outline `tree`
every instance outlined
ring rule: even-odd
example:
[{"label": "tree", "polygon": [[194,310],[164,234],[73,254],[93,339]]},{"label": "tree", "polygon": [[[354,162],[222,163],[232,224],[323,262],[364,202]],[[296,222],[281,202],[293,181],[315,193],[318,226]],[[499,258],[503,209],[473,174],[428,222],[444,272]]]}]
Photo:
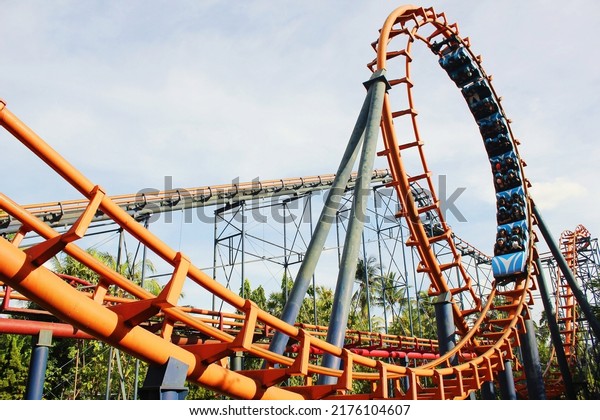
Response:
[{"label": "tree", "polygon": [[371,256],[367,258],[366,262],[359,258],[357,262],[355,274],[355,280],[358,284],[358,289],[353,293],[348,322],[349,328],[356,329],[363,329],[367,330],[372,329],[371,317],[372,291],[374,282],[378,276],[379,270],[377,266],[377,259]]},{"label": "tree", "polygon": [[[49,391],[43,396],[47,399],[103,399],[106,395],[106,388],[109,383],[108,397],[119,399],[132,399],[137,379],[137,388],[141,387],[147,366],[139,364],[138,360],[129,355],[113,349],[108,345],[100,341],[90,340],[62,339],[56,341],[50,351],[49,368],[55,368],[55,374],[47,376],[45,389]],[[153,274],[155,270],[151,260],[135,260],[130,253],[125,255],[125,259],[117,264],[117,260],[112,254],[91,249],[86,251],[105,265],[138,284],[144,280],[144,288],[155,295],[159,294],[162,288],[155,279],[142,279],[142,269],[148,274]],[[66,254],[60,254],[52,259],[53,270],[59,274],[66,274],[96,284],[99,280],[98,275],[85,265]],[[109,367],[112,373],[109,380]]]},{"label": "tree", "polygon": [[[410,336],[414,336],[422,338],[437,339],[437,330],[435,316],[435,311],[431,299],[425,291],[420,291],[414,299],[410,299],[397,316],[393,320],[388,331],[392,334]],[[414,331],[411,331],[411,325],[412,327]]]},{"label": "tree", "polygon": [[389,272],[385,275],[379,276],[379,280],[374,283],[373,298],[375,303],[378,307],[382,307],[387,318],[388,308],[391,313],[391,323],[393,323],[395,319],[399,317],[402,311],[408,309],[408,310],[412,309],[408,307],[408,299],[405,295],[407,290],[405,286],[400,285],[395,272]]},{"label": "tree", "polygon": [[[142,278],[142,271],[145,271],[145,276],[150,275],[155,273],[155,268],[152,262],[148,258],[144,261],[135,258],[129,253],[125,255],[125,261],[120,261],[117,268],[117,259],[111,254],[107,252],[102,252],[92,248],[88,248],[86,252],[108,267],[139,285],[144,281],[144,288],[157,296],[162,288],[158,282],[154,279]],[[65,274],[88,281],[93,284],[97,284],[99,277],[97,273],[67,254],[62,253],[53,257],[51,261],[53,271],[59,274]]]},{"label": "tree", "polygon": [[0,372],[3,372],[0,376],[0,399],[5,400],[22,399],[25,394],[28,371],[28,362],[31,352],[30,338],[26,336],[2,334],[0,337],[0,348],[4,350],[0,354]]},{"label": "tree", "polygon": [[355,279],[359,286],[352,298],[353,305],[352,308],[352,312],[363,318],[368,318],[370,310],[371,300],[372,296],[371,295],[373,284],[379,273],[379,269],[377,266],[377,259],[371,256],[367,258],[366,262],[362,259],[358,258],[355,274]]}]

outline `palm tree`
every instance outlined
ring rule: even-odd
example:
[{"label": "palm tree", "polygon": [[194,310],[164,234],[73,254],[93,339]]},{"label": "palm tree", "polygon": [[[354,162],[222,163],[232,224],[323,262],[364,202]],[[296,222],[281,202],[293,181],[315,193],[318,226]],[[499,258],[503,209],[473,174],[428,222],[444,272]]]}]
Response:
[{"label": "palm tree", "polygon": [[[61,361],[59,376],[55,382],[50,385],[50,389],[62,391],[55,396],[54,390],[48,398],[98,399],[101,395],[99,391],[103,386],[107,388],[106,395],[119,395],[119,398],[128,399],[133,397],[133,392],[140,384],[139,361],[130,356],[119,352],[101,342],[94,341],[84,342],[78,340],[66,339],[53,348],[53,357]],[[137,260],[130,254],[125,254],[125,261],[119,262],[112,254],[91,248],[86,251],[106,266],[139,285],[143,283],[143,287],[154,295],[159,295],[163,288],[155,279],[142,278],[155,272],[154,266],[150,260]],[[69,255],[62,253],[52,258],[52,270],[59,274],[65,274],[85,281],[95,285],[100,279],[98,274]],[[119,373],[120,381],[111,381],[111,370],[114,362]],[[143,376],[145,369],[145,365],[142,372]]]},{"label": "palm tree", "polygon": [[394,334],[415,336],[423,338],[437,339],[437,330],[434,310],[431,299],[426,292],[420,291],[414,299],[408,300],[393,321],[390,327],[390,333]]},{"label": "palm tree", "polygon": [[388,308],[391,312],[391,323],[399,316],[401,312],[408,304],[408,299],[405,297],[406,293],[406,287],[401,285],[396,277],[397,273],[393,272],[389,272],[386,274],[378,277],[376,282],[373,283],[373,300],[377,306],[382,307],[384,311],[384,317],[387,323],[387,314]]},{"label": "palm tree", "polygon": [[355,327],[359,320],[367,320],[370,328],[371,326],[371,296],[373,285],[378,277],[379,271],[378,262],[376,258],[371,256],[367,258],[366,262],[362,259],[358,258],[355,275],[355,280],[359,286],[355,293],[353,294],[349,319],[349,326]]}]

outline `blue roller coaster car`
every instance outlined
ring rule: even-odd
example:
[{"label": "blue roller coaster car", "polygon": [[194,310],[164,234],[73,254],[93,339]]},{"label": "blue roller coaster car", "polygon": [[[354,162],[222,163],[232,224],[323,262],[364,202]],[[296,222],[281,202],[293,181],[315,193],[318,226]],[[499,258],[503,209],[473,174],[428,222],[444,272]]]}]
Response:
[{"label": "blue roller coaster car", "polygon": [[450,50],[454,50],[459,47],[460,42],[459,41],[455,35],[452,35],[440,41],[433,42],[431,46],[431,50],[436,54],[438,54],[444,46],[448,46],[449,51]]},{"label": "blue roller coaster car", "polygon": [[485,138],[484,142],[487,152],[490,157],[505,153],[513,149],[511,141],[509,137],[506,133],[504,134],[499,134],[498,136],[494,137]]},{"label": "blue roller coaster car", "polygon": [[505,191],[522,185],[522,181],[520,175],[520,171],[511,169],[504,174],[501,172],[494,172],[494,180],[495,188],[497,192]]},{"label": "blue roller coaster car", "polygon": [[526,218],[526,210],[525,197],[522,186],[517,186],[519,187],[496,193],[497,203],[497,221],[499,225],[511,223],[523,220]]},{"label": "blue roller coaster car", "polygon": [[497,227],[496,243],[494,249],[494,255],[501,255],[524,250],[527,239],[527,225],[525,220],[501,225]]},{"label": "blue roller coaster car", "polygon": [[492,92],[486,81],[482,79],[466,87],[461,90],[464,97],[470,106],[471,105],[484,99],[492,97]]},{"label": "blue roller coaster car", "polygon": [[449,73],[463,66],[468,63],[471,63],[471,58],[466,49],[462,47],[460,47],[450,51],[438,60],[441,66]]},{"label": "blue roller coaster car", "polygon": [[497,137],[502,134],[508,134],[508,129],[507,124],[505,118],[499,113],[495,113],[495,114],[477,121],[481,134],[484,139]]},{"label": "blue roller coaster car", "polygon": [[492,266],[493,274],[495,278],[509,277],[525,273],[528,252],[527,245],[527,224],[524,220],[519,222],[498,226],[496,242],[494,250],[495,255],[492,259]]},{"label": "blue roller coaster car", "polygon": [[523,205],[525,204],[525,197],[523,187],[519,185],[519,187],[509,190],[497,193],[496,195],[497,201],[504,200],[510,207],[513,203],[517,203]]},{"label": "blue roller coaster car", "polygon": [[473,115],[476,120],[480,120],[487,117],[499,112],[499,106],[493,98],[483,98],[485,99],[476,102],[470,103],[469,107]]},{"label": "blue roller coaster car", "polygon": [[526,273],[527,254],[524,250],[519,252],[496,256],[492,257],[492,266],[493,276],[496,278],[502,278],[520,275]]},{"label": "blue roller coaster car", "polygon": [[511,169],[518,169],[518,159],[515,153],[511,150],[503,154],[492,157],[489,159],[492,166],[494,172],[501,171],[499,172],[505,173]]},{"label": "blue roller coaster car", "polygon": [[469,84],[481,79],[481,74],[478,68],[471,61],[469,63],[453,71],[448,72],[449,76],[455,83],[459,88],[461,88]]}]

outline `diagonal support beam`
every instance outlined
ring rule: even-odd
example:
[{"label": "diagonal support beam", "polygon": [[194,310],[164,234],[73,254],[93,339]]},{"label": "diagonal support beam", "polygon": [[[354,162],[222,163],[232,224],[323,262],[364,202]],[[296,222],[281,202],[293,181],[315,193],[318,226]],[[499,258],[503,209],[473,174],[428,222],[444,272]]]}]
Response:
[{"label": "diagonal support beam", "polygon": [[[291,325],[295,322],[308,289],[317,264],[320,257],[333,222],[339,209],[341,200],[344,194],[361,144],[371,105],[372,90],[368,90],[362,107],[345,151],[336,173],[334,181],[328,194],[302,263],[300,267],[290,294],[282,312],[281,319]],[[271,342],[269,349],[275,353],[282,354],[289,338],[283,334],[277,331]]]},{"label": "diagonal support beam", "polygon": [[578,303],[597,339],[600,341],[600,323],[596,317],[584,293],[577,282],[563,255],[544,221],[536,205],[531,200],[533,212],[540,230],[561,271],[568,283]]},{"label": "diagonal support beam", "polygon": [[30,248],[25,251],[31,259],[34,265],[40,266],[66,247],[70,243],[82,238],[85,234],[98,210],[101,203],[105,196],[105,192],[99,186],[95,186],[92,191],[92,198],[85,210],[77,220],[66,233],[47,240],[36,245]]},{"label": "diagonal support beam", "polygon": [[[367,202],[370,191],[369,184],[374,162],[379,131],[381,123],[384,98],[389,85],[385,77],[385,70],[376,71],[366,85],[371,93],[371,98],[365,136],[358,171],[357,185],[352,205],[336,287],[327,336],[327,342],[339,347],[343,347],[356,271],[356,266],[359,254],[363,229],[367,212]],[[340,363],[339,358],[327,353],[323,358],[323,367],[338,368]],[[323,375],[319,380],[321,384],[331,384],[335,378]]]}]

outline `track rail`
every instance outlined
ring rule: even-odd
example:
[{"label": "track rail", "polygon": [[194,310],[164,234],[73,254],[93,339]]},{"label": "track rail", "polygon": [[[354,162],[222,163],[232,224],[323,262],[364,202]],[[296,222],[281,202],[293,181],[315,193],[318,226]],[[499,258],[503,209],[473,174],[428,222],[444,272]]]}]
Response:
[{"label": "track rail", "polygon": [[[181,188],[164,190],[144,189],[134,194],[123,194],[110,197],[112,201],[137,220],[155,217],[162,213],[223,204],[229,204],[243,201],[279,197],[291,194],[301,195],[307,192],[313,192],[330,188],[335,177],[334,173],[321,175],[261,181],[257,179],[251,182],[246,182],[188,188]],[[77,221],[88,205],[88,201],[83,199],[29,204],[22,207],[27,211],[52,227],[61,227],[70,226]],[[16,233],[21,226],[18,220],[11,219],[7,214],[0,212],[0,235]],[[372,182],[383,182],[389,179],[389,172],[385,169],[374,170],[371,178]],[[353,189],[355,185],[357,174],[352,172],[347,184],[347,190]],[[93,219],[93,223],[110,220],[104,213],[96,213]]]},{"label": "track rail", "polygon": [[[575,363],[577,350],[578,313],[577,304],[570,286],[569,285],[562,274],[558,273],[557,277],[556,294],[557,322],[565,326],[561,332],[563,336],[563,345],[565,352],[570,364]],[[560,247],[566,261],[576,279],[578,275],[578,253],[581,248],[590,245],[582,241],[590,238],[590,232],[582,225],[578,225],[574,231],[567,230],[562,233],[560,239]]]},{"label": "track rail", "polygon": [[[144,361],[162,365],[172,356],[188,366],[187,378],[205,387],[234,398],[253,399],[389,398],[408,399],[463,399],[504,370],[507,361],[515,359],[514,350],[518,345],[531,300],[534,246],[533,233],[529,232],[527,244],[528,256],[523,274],[497,282],[488,296],[478,297],[452,238],[452,232],[444,220],[431,178],[418,128],[410,75],[411,47],[417,40],[433,48],[435,42],[453,39],[465,47],[483,75],[480,62],[469,50],[468,40],[460,37],[457,26],[446,21],[445,15],[421,7],[405,6],[395,10],[384,23],[379,40],[374,43],[378,57],[371,66],[384,71],[389,60],[405,59],[406,74],[389,81],[392,87],[405,87],[407,103],[398,111],[393,111],[390,95],[386,94],[381,128],[385,145],[380,155],[387,156],[395,190],[403,207],[398,216],[407,218],[411,232],[408,244],[416,247],[420,257],[419,271],[427,274],[431,280],[430,294],[451,293],[458,341],[451,351],[432,361],[417,367],[405,367],[384,362],[381,358],[362,356],[324,342],[308,329],[287,324],[227,289],[198,268],[183,254],[172,249],[140,224],[99,186],[91,182],[0,103],[0,124],[60,175],[86,199],[85,209],[67,232],[60,234],[4,195],[0,193],[0,208],[13,220],[19,220],[20,228],[12,242],[0,237],[0,280],[48,310],[63,321]],[[100,263],[75,244],[83,236],[99,211],[173,267],[171,279],[157,297]],[[226,302],[243,315],[235,336],[177,305],[184,281],[192,281]],[[61,250],[98,273],[101,279],[91,295],[78,291],[44,266],[45,262]],[[268,351],[256,338],[261,328],[280,331],[298,343],[296,357],[284,356]],[[237,351],[265,360],[270,368],[235,372],[228,368],[226,359]],[[419,208],[411,192],[411,183],[423,180],[433,195],[431,204]],[[408,176],[400,151],[416,149],[423,171]],[[427,212],[436,212],[443,230],[434,236],[428,235],[419,216]],[[321,367],[311,356],[316,350],[342,359],[342,369]],[[185,341],[183,345],[172,336],[176,324],[207,338],[202,342]],[[401,119],[409,121],[415,137],[408,142],[401,143],[395,131]],[[32,231],[46,240],[25,250],[19,249],[18,242]],[[433,249],[434,243],[442,243],[452,251],[450,261],[439,261]],[[313,385],[315,374],[336,378],[332,385]],[[447,273],[450,269],[460,272],[459,284],[449,284]],[[407,39],[404,49],[389,50],[389,43]],[[108,297],[114,293],[132,300],[116,304]],[[284,379],[299,377],[298,386],[285,386]],[[356,383],[368,384],[359,394],[354,391]],[[145,327],[150,320],[161,328],[151,330]],[[532,220],[528,205],[527,220],[530,229]]]},{"label": "track rail", "polygon": [[[570,369],[574,372],[578,359],[577,349],[579,328],[579,313],[578,306],[571,287],[557,266],[555,290],[556,321],[562,327],[560,331],[564,352]],[[578,225],[574,231],[566,230],[561,233],[559,243],[561,251],[574,277],[578,279],[578,271],[579,252],[589,246],[590,232],[582,225]],[[549,397],[555,398],[564,394],[565,390],[562,378],[558,373],[556,354],[554,346],[544,374],[546,386],[546,391]]]}]

